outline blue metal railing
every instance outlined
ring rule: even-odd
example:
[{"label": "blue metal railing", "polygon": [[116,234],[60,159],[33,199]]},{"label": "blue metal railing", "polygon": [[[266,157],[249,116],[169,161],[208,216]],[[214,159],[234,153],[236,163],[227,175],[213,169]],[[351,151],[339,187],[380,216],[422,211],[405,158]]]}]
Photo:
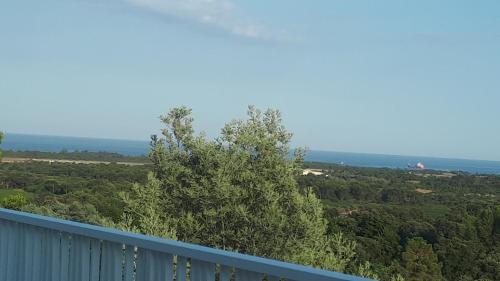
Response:
[{"label": "blue metal railing", "polygon": [[240,281],[270,280],[321,281],[365,281],[369,279],[293,264],[196,245],[101,227],[0,208],[0,281],[169,281],[173,280],[180,281],[188,280],[193,281],[227,281],[232,280]]}]

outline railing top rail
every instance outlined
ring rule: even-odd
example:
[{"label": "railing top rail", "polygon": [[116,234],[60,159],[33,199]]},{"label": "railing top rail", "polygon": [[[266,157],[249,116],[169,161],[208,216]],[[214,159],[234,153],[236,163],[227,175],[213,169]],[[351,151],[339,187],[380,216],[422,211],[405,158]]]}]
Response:
[{"label": "railing top rail", "polygon": [[332,281],[368,281],[369,279],[328,271],[317,269],[310,267],[294,264],[238,253],[192,244],[176,241],[163,239],[151,236],[126,232],[115,229],[86,224],[33,214],[0,208],[0,219],[26,224],[59,231],[88,237],[101,240],[136,246],[145,249],[168,253],[234,267],[241,269],[277,276],[291,280]]}]

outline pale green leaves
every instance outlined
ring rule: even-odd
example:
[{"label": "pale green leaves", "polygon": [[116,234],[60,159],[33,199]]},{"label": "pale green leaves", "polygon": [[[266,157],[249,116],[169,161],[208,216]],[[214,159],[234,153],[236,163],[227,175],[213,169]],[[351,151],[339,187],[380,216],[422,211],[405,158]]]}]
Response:
[{"label": "pale green leaves", "polygon": [[161,119],[165,126],[162,138],[153,137],[150,157],[154,165],[154,174],[145,186],[134,185],[131,195],[122,195],[126,206],[122,226],[130,230],[231,250],[330,269],[344,271],[354,256],[355,245],[340,234],[330,237],[326,235],[326,224],[321,203],[311,190],[299,191],[296,178],[300,171],[304,155],[301,149],[294,158],[289,156],[291,135],[282,124],[281,114],[275,110],[261,111],[253,107],[249,107],[247,120],[235,120],[224,126],[220,137],[209,141],[204,135],[194,135],[190,108],[180,107],[172,110]]},{"label": "pale green leaves", "polygon": [[142,233],[170,239],[176,239],[175,222],[165,211],[165,204],[167,203],[164,199],[163,191],[160,187],[160,182],[150,174],[148,177],[148,182],[145,186],[134,183],[131,194],[125,193],[120,194],[125,204],[122,220],[120,224],[121,228],[130,231]]}]

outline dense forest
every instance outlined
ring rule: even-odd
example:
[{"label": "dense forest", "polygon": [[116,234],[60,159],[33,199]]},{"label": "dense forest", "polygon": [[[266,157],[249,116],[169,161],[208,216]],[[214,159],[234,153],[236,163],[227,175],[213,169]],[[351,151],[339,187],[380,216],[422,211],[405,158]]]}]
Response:
[{"label": "dense forest", "polygon": [[[340,231],[356,242],[356,258],[362,263],[369,261],[373,270],[384,280],[397,273],[410,277],[412,266],[408,256],[411,252],[411,245],[417,244],[418,251],[422,251],[422,246],[429,245],[427,254],[430,262],[435,256],[433,267],[439,268],[444,280],[500,280],[500,177],[489,175],[472,175],[462,173],[440,177],[441,173],[414,172],[399,170],[368,168],[360,168],[314,163],[305,163],[306,167],[319,168],[326,172],[323,176],[306,175],[297,177],[302,189],[311,187],[322,201],[328,221],[328,232],[332,235]],[[123,212],[124,205],[118,193],[125,191],[130,191],[134,183],[146,183],[151,166],[132,166],[112,164],[78,164],[35,162],[20,163],[0,163],[0,206],[42,213],[83,222],[107,225],[111,222],[118,222]],[[432,190],[432,193],[418,193],[417,188]],[[417,277],[409,280],[438,280]]]},{"label": "dense forest", "polygon": [[[380,280],[462,280],[500,280],[500,176],[471,174],[458,172],[423,171],[352,167],[322,163],[303,163],[303,150],[290,159],[287,146],[291,137],[280,124],[279,112],[273,111],[261,112],[251,107],[248,120],[229,122],[219,140],[209,141],[193,134],[189,109],[179,107],[162,118],[165,128],[162,138],[153,137],[148,163],[143,165],[42,162],[35,161],[0,163],[0,206],[117,228],[320,267],[364,276]],[[7,152],[10,157],[82,160],[137,163],[139,159],[114,154],[82,152],[44,153],[30,152]],[[317,171],[317,175],[301,173],[305,167]]]},{"label": "dense forest", "polygon": [[[342,232],[357,242],[357,259],[371,262],[379,275],[384,277],[395,272],[403,274],[409,280],[439,280],[439,275],[448,280],[500,280],[500,176],[492,175],[475,175],[461,172],[419,171],[349,167],[337,165],[314,163],[307,163],[310,167],[322,170],[325,174],[320,176],[308,175],[298,178],[301,188],[312,187],[322,201],[326,210],[330,233]],[[411,255],[428,258],[427,268],[436,268],[434,277],[417,277],[419,268],[414,266]],[[415,253],[415,243],[419,244],[420,249]],[[423,252],[424,245],[428,245],[427,252]]]}]

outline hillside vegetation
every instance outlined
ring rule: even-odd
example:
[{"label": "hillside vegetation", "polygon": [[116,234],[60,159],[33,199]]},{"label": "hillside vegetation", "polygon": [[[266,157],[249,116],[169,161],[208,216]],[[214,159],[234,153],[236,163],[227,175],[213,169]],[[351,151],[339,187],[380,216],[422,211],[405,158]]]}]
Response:
[{"label": "hillside vegetation", "polygon": [[[303,163],[304,150],[300,150],[290,159],[288,146],[291,136],[281,124],[279,112],[271,110],[264,112],[250,107],[247,119],[230,122],[223,128],[221,136],[213,141],[195,133],[192,126],[191,110],[178,107],[162,118],[163,128],[161,137],[153,136],[148,165],[86,164],[47,162],[28,162],[0,163],[0,206],[195,243],[360,275],[380,280],[402,281],[453,280],[500,280],[500,176],[371,168],[358,168],[322,163]],[[44,155],[53,159],[99,159],[109,162],[110,158],[128,160],[123,156],[77,152],[50,153],[23,152],[28,157]],[[316,175],[302,175],[305,168],[321,172]]]}]

